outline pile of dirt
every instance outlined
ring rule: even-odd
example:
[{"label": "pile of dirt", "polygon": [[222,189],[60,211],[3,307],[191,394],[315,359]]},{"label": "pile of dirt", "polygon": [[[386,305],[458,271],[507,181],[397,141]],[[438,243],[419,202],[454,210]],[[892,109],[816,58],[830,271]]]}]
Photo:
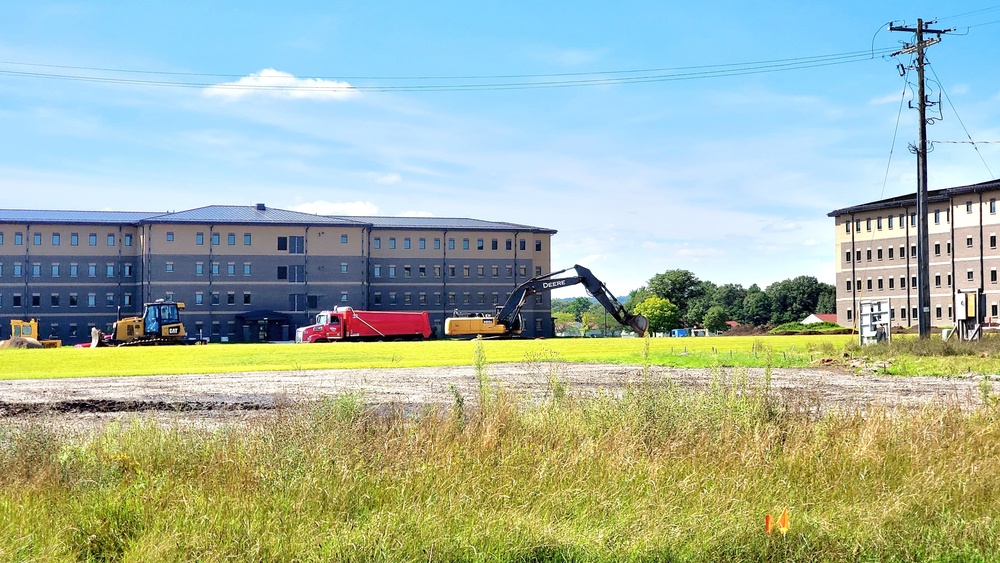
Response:
[{"label": "pile of dirt", "polygon": [[31,349],[38,349],[43,348],[42,344],[37,340],[33,338],[14,337],[8,340],[0,341],[0,348]]}]

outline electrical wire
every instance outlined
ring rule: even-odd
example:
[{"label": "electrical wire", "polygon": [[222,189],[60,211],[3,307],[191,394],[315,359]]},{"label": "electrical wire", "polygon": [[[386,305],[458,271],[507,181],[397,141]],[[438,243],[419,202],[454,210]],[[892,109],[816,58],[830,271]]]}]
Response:
[{"label": "electrical wire", "polygon": [[997,178],[992,172],[985,159],[978,147],[976,142],[972,138],[970,134],[948,94],[946,90],[937,75],[933,65],[928,65],[930,68],[945,98],[955,115],[958,121],[980,159],[990,175],[992,180]]},{"label": "electrical wire", "polygon": [[[466,80],[471,81],[457,84],[440,83],[399,85],[307,84],[286,85],[280,84],[213,83],[200,81],[158,80],[86,74],[74,74],[8,70],[0,70],[0,75],[31,78],[145,86],[239,90],[338,92],[385,92],[503,90],[574,87],[676,81],[759,74],[851,63],[871,59],[874,54],[888,54],[892,49],[868,50],[815,56],[754,62],[680,67],[606,71],[579,73],[463,76],[439,77],[426,76],[394,77],[318,77],[311,80]],[[193,73],[178,73],[125,69],[36,64],[6,61],[0,64],[120,74],[236,78],[244,75]],[[511,80],[528,78],[547,79],[524,81]],[[475,80],[487,81],[478,84]]]}]

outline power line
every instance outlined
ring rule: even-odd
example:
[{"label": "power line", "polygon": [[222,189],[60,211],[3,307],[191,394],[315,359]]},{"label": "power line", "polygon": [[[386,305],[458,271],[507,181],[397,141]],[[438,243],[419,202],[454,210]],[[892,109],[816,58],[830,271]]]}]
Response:
[{"label": "power line", "polygon": [[[157,80],[112,76],[7,70],[0,70],[0,75],[31,78],[147,86],[193,88],[213,88],[231,90],[285,90],[331,92],[356,91],[381,92],[499,90],[578,87],[689,80],[759,74],[843,64],[868,60],[875,54],[888,54],[892,49],[878,49],[805,57],[754,62],[660,68],[569,73],[460,76],[411,76],[389,77],[356,76],[316,77],[310,79],[327,81],[332,80],[466,80],[471,82],[452,84],[445,83],[392,85],[304,84],[289,85],[281,84],[213,83],[201,81]],[[245,75],[198,73],[165,72],[144,70],[70,66],[0,61],[0,65],[20,66],[121,74],[231,78],[243,78]],[[545,80],[510,80],[530,78]]]}]

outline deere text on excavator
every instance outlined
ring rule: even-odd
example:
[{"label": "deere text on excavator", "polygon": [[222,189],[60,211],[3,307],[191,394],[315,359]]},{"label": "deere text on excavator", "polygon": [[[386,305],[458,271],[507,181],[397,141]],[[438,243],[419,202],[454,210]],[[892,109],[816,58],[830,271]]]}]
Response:
[{"label": "deere text on excavator", "polygon": [[[445,322],[445,334],[449,336],[474,336],[478,335],[506,337],[520,334],[522,330],[521,309],[529,296],[559,288],[579,284],[583,284],[588,293],[592,296],[621,324],[631,329],[640,336],[644,335],[650,323],[644,316],[629,314],[602,282],[595,277],[589,269],[579,265],[573,267],[532,278],[517,286],[503,305],[497,307],[495,314],[474,314],[447,318]],[[555,278],[572,269],[576,271],[576,276]]]}]

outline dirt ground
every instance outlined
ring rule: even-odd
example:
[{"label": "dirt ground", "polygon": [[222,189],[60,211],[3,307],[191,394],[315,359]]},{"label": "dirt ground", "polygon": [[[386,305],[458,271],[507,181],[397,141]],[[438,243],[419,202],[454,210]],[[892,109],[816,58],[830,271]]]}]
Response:
[{"label": "dirt ground", "polygon": [[[74,426],[101,425],[105,422],[133,420],[137,415],[165,422],[211,426],[268,416],[288,406],[332,396],[358,393],[366,403],[374,405],[396,405],[406,409],[418,409],[431,404],[453,405],[457,393],[468,405],[476,402],[477,383],[473,367],[463,367],[332,370],[38,380],[0,381],[0,420],[10,422],[50,423]],[[881,405],[892,407],[917,407],[930,403],[953,403],[969,409],[981,407],[980,378],[909,378],[857,375],[836,369],[805,369],[775,369],[772,373],[771,389],[788,399],[815,409],[850,409]],[[490,364],[487,369],[491,384],[537,400],[551,393],[553,377],[564,383],[569,393],[586,394],[602,389],[613,392],[642,377],[642,367],[567,363],[541,364]],[[680,369],[652,367],[649,375],[656,381],[671,381],[682,387],[695,389],[706,386],[714,374],[708,369]],[[725,370],[719,374],[723,378],[745,376],[752,384],[764,378],[763,369]]]}]

